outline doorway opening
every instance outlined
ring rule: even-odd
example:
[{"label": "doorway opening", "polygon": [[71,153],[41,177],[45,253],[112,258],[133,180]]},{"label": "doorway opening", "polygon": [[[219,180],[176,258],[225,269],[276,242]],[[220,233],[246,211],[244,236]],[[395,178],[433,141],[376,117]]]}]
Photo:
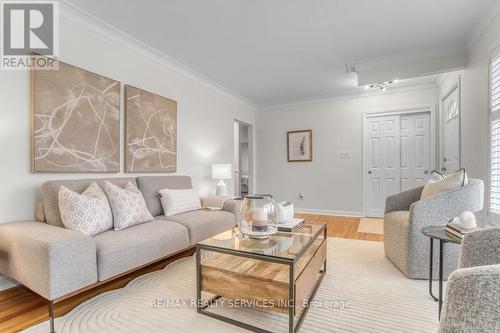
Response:
[{"label": "doorway opening", "polygon": [[234,159],[233,163],[234,177],[234,192],[235,196],[243,198],[250,193],[253,193],[253,126],[235,119],[234,124]]}]

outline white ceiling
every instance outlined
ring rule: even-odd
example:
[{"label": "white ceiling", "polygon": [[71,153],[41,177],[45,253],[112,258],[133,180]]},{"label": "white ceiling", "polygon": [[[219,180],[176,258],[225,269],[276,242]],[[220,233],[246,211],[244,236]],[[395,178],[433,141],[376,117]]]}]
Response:
[{"label": "white ceiling", "polygon": [[[486,15],[498,0],[232,0],[105,0],[66,0],[71,4],[89,13],[239,95],[259,106],[279,104],[342,94],[357,88],[357,73],[347,73],[346,66],[358,63],[365,67],[372,59],[379,62],[384,57],[416,55],[435,51],[439,56],[464,52],[468,43]],[[431,73],[412,73],[417,76]],[[393,69],[390,75],[397,75]]]}]

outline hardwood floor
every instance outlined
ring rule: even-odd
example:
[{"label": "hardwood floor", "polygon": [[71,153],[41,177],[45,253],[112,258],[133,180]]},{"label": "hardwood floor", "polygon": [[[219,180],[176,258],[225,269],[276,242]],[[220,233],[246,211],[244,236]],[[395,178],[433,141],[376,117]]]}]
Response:
[{"label": "hardwood floor", "polygon": [[332,216],[309,214],[296,214],[296,217],[301,218],[310,221],[318,221],[322,222],[327,223],[328,227],[328,237],[335,237],[353,239],[373,241],[383,242],[383,235],[367,233],[361,233],[357,232],[360,220],[360,217],[350,217]]},{"label": "hardwood floor", "polygon": [[[10,289],[0,292],[0,332],[18,332],[48,319],[48,308],[47,301],[34,293],[22,287],[15,287]],[[58,303],[55,306],[55,312],[57,317],[64,315],[70,311],[79,304],[97,295],[107,291],[122,288],[130,281],[137,277],[153,271],[159,270],[163,268],[169,263],[178,259],[192,254],[193,250],[175,256],[109,282],[93,289],[74,296]],[[308,214],[298,214],[296,215],[309,221],[320,221],[328,224],[328,236],[353,239],[383,242],[383,236],[377,234],[357,233],[360,218],[354,217],[347,217],[331,216]]]}]

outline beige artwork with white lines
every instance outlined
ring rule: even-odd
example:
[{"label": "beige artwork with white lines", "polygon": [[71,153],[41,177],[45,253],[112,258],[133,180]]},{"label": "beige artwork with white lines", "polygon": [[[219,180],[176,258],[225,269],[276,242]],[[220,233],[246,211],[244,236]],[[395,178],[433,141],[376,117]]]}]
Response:
[{"label": "beige artwork with white lines", "polygon": [[125,128],[126,134],[125,167],[125,172],[175,172],[177,163],[177,102],[141,89],[126,85],[125,88],[125,115],[126,123]]},{"label": "beige artwork with white lines", "polygon": [[120,98],[120,86],[119,82],[85,70],[60,62],[58,70],[35,70],[31,72],[32,143],[32,172],[119,172],[119,144],[120,122],[119,118]]}]

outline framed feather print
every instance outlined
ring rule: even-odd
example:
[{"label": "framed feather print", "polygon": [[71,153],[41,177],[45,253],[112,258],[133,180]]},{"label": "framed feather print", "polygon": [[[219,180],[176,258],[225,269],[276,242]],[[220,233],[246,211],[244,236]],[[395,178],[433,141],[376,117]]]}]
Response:
[{"label": "framed feather print", "polygon": [[305,130],[291,131],[287,132],[287,154],[288,162],[305,162],[312,161],[312,130]]}]

